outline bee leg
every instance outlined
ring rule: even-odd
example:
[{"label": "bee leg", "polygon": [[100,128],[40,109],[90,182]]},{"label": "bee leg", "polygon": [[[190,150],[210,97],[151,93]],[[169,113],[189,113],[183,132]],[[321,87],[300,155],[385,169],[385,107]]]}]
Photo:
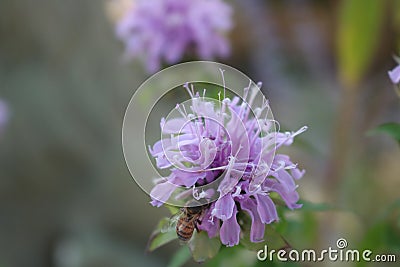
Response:
[{"label": "bee leg", "polygon": [[198,224],[202,223],[201,222],[200,219],[197,219],[195,224],[195,228],[197,232],[201,232],[200,231],[198,228]]}]

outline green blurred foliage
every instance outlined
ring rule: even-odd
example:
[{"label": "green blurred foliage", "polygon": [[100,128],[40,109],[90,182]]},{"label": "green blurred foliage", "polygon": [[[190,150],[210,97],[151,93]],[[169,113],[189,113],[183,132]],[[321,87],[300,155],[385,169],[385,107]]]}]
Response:
[{"label": "green blurred foliage", "polygon": [[180,267],[182,266],[191,259],[192,256],[190,251],[188,247],[186,246],[182,246],[172,257],[167,267]]},{"label": "green blurred foliage", "polygon": [[199,232],[195,231],[192,238],[188,243],[189,248],[193,257],[194,261],[199,262],[203,262],[216,256],[218,253],[220,249],[221,245],[221,243],[218,237],[210,238],[209,238],[207,233],[203,231]]},{"label": "green blurred foliage", "polygon": [[[378,213],[376,218],[373,223],[369,227],[360,243],[358,247],[359,250],[362,251],[367,249],[373,251],[374,255],[379,254],[395,254],[398,262],[400,255],[400,199],[391,204],[384,210]],[[356,265],[360,267],[364,266],[368,266],[366,262],[360,262],[360,263]]]},{"label": "green blurred foliage", "polygon": [[375,54],[375,51],[380,39],[381,29],[384,16],[384,12],[387,1],[365,0],[348,0],[340,2],[340,6],[338,22],[337,43],[337,56],[340,81],[347,87],[351,88],[355,87],[363,77],[368,69]]},{"label": "green blurred foliage", "polygon": [[230,266],[239,267],[243,267],[252,266],[256,261],[256,256],[255,252],[250,251],[240,246],[236,246],[234,247],[222,247],[220,251],[217,256],[210,260],[204,263],[206,267],[226,267]]},{"label": "green blurred foliage", "polygon": [[382,124],[371,130],[367,133],[368,135],[372,136],[380,133],[384,133],[392,137],[393,138],[400,144],[400,124],[392,122],[393,123],[388,123]]},{"label": "green blurred foliage", "polygon": [[155,229],[149,238],[148,251],[153,251],[158,248],[172,241],[177,239],[178,237],[176,233],[175,228],[173,224],[171,224],[171,218],[166,218],[161,219],[160,221]]}]

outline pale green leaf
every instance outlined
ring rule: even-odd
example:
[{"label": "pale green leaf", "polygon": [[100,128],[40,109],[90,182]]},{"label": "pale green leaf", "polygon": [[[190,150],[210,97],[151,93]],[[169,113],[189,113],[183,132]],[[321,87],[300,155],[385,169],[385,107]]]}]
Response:
[{"label": "pale green leaf", "polygon": [[302,201],[303,206],[302,207],[300,210],[301,211],[308,211],[317,212],[333,210],[333,207],[330,205],[326,203],[314,203],[306,201]]},{"label": "pale green leaf", "polygon": [[153,251],[158,248],[178,238],[174,227],[170,227],[170,218],[163,218],[159,223],[156,228],[150,236],[147,250],[149,251]]},{"label": "pale green leaf", "polygon": [[191,254],[189,248],[186,246],[182,246],[174,255],[168,265],[168,267],[180,267],[184,265],[191,257]]},{"label": "pale green leaf", "polygon": [[390,122],[392,123],[388,123],[382,124],[371,130],[366,134],[371,135],[375,135],[380,133],[384,133],[389,135],[393,138],[398,142],[400,142],[400,124],[398,123]]},{"label": "pale green leaf", "polygon": [[163,205],[169,210],[169,211],[172,215],[177,214],[180,210],[180,208],[179,207],[166,204]]},{"label": "pale green leaf", "polygon": [[350,88],[355,87],[360,82],[372,61],[375,50],[378,44],[383,19],[384,9],[386,1],[368,0],[346,0],[340,2],[339,16],[338,23],[337,40],[339,76],[343,84]]},{"label": "pale green leaf", "polygon": [[193,259],[197,262],[204,262],[204,261],[213,257],[217,254],[221,246],[221,242],[220,242],[219,238],[209,238],[207,233],[204,231],[199,232],[195,231],[192,238],[188,243],[190,251],[191,251]]}]

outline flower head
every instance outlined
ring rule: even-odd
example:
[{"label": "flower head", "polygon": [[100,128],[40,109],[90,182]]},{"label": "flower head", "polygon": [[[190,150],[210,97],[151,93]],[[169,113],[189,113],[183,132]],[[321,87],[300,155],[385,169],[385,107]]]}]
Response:
[{"label": "flower head", "polygon": [[202,59],[211,59],[216,56],[225,57],[229,52],[229,45],[223,34],[231,29],[232,25],[231,18],[232,8],[221,0],[192,0],[188,1],[176,0],[136,0],[133,6],[117,24],[116,31],[118,38],[124,42],[126,47],[126,56],[129,58],[141,58],[146,64],[149,72],[154,72],[160,69],[162,61],[171,64],[177,63],[186,54],[190,51],[194,51]]},{"label": "flower head", "polygon": [[396,84],[400,83],[400,65],[399,65],[393,69],[394,70],[388,72],[388,74],[391,80],[394,84]]},{"label": "flower head", "polygon": [[[237,96],[232,99],[226,98],[219,102],[214,102],[195,92],[193,85],[184,85],[191,97],[188,110],[184,105],[176,106],[182,117],[161,120],[161,130],[165,137],[156,143],[149,151],[156,160],[157,167],[161,169],[170,169],[170,176],[160,179],[151,192],[152,205],[159,207],[165,203],[172,197],[192,196],[196,199],[212,202],[204,213],[198,226],[199,230],[206,231],[211,238],[219,235],[221,242],[230,247],[239,243],[241,229],[237,217],[238,212],[245,212],[252,219],[250,239],[253,243],[263,241],[265,225],[279,220],[275,202],[277,197],[281,198],[289,209],[301,208],[295,181],[303,176],[305,170],[300,170],[287,155],[275,153],[280,147],[291,145],[295,136],[305,131],[306,126],[295,132],[280,133],[274,130],[275,121],[264,114],[269,112],[269,103],[263,100],[263,105],[253,110],[250,107],[255,99],[251,86],[246,87],[243,102]],[[174,191],[182,187],[188,189],[182,193],[173,196]],[[205,187],[212,184],[215,187]]]},{"label": "flower head", "polygon": [[2,132],[5,126],[8,121],[9,117],[9,112],[7,104],[2,100],[0,98],[0,133]]}]

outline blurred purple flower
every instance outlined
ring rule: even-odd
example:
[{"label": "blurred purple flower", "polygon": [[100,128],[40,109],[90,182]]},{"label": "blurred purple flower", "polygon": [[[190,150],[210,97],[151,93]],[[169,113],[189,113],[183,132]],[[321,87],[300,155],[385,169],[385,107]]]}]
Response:
[{"label": "blurred purple flower", "polygon": [[230,50],[229,43],[223,35],[232,28],[232,23],[231,18],[232,10],[230,6],[221,0],[136,0],[131,8],[121,20],[117,23],[116,30],[117,37],[125,43],[126,49],[125,53],[127,58],[141,58],[146,64],[148,72],[154,72],[160,69],[162,62],[173,64],[178,62],[186,54],[190,51],[196,52],[199,58],[207,60],[211,59],[216,56],[224,57],[228,55]]},{"label": "blurred purple flower", "polygon": [[[219,235],[221,242],[228,246],[233,246],[239,243],[241,228],[237,219],[237,214],[241,211],[247,213],[252,220],[250,238],[253,243],[263,241],[265,225],[279,220],[274,201],[279,195],[289,209],[301,208],[301,204],[297,203],[299,198],[295,181],[301,178],[305,171],[298,168],[287,155],[274,153],[279,147],[291,145],[295,136],[305,131],[308,127],[303,127],[296,132],[277,133],[273,127],[275,121],[261,115],[270,108],[268,102],[264,101],[263,105],[253,110],[254,116],[250,107],[254,99],[249,92],[253,88],[245,88],[245,97],[241,104],[238,96],[232,99],[226,98],[216,105],[211,101],[194,92],[194,86],[184,85],[191,96],[190,108],[192,113],[187,114],[187,109],[182,105],[176,106],[183,118],[162,119],[161,124],[162,133],[166,136],[149,149],[152,156],[156,158],[157,167],[161,169],[169,169],[172,173],[157,183],[150,194],[152,198],[152,205],[159,207],[167,202],[177,188],[181,186],[188,189],[196,199],[210,198],[217,193],[212,190],[197,192],[196,188],[202,185],[209,184],[219,177],[217,200],[211,204],[204,214],[197,229],[207,232],[210,238]],[[270,194],[277,194],[273,199]],[[250,95],[247,103],[245,99]]]},{"label": "blurred purple flower", "polygon": [[0,133],[2,132],[5,126],[8,121],[9,117],[9,113],[8,106],[4,101],[0,99]]},{"label": "blurred purple flower", "polygon": [[388,74],[391,80],[394,84],[396,84],[400,83],[400,65],[399,65],[393,69],[394,70],[388,72]]}]

